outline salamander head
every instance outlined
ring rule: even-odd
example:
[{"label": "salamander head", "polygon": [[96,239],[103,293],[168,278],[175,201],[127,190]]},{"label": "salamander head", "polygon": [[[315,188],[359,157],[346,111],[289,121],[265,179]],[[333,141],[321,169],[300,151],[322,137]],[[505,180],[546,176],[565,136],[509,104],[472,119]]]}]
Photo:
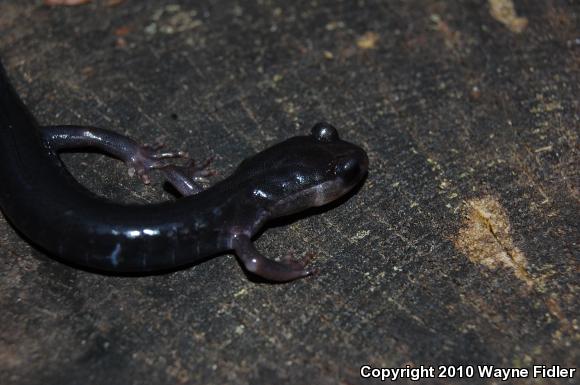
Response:
[{"label": "salamander head", "polygon": [[277,217],[292,214],[308,208],[324,205],[344,195],[359,183],[368,171],[368,157],[364,150],[358,146],[340,139],[337,130],[328,123],[318,123],[312,129],[310,135],[293,137],[270,148],[243,162],[237,171],[251,178],[254,198],[263,200],[272,217]]}]

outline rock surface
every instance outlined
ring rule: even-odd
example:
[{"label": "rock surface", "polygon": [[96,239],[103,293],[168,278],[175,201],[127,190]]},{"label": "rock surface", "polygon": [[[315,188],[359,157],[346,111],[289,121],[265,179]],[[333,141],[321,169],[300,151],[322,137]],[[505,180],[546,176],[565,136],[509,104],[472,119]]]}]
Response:
[{"label": "rock surface", "polygon": [[[85,124],[112,128],[148,143],[163,138],[168,148],[185,149],[200,159],[215,155],[214,167],[225,176],[245,157],[289,136],[305,132],[320,119],[336,124],[344,138],[366,147],[371,161],[369,178],[359,192],[340,206],[264,232],[257,246],[274,258],[294,248],[298,255],[313,251],[320,275],[288,284],[274,285],[250,281],[231,254],[173,273],[143,277],[106,276],[71,268],[30,247],[4,220],[0,218],[0,384],[268,384],[367,384],[359,375],[360,366],[388,367],[492,364],[504,367],[530,367],[535,364],[578,366],[579,129],[580,9],[574,1],[332,1],[83,1],[77,6],[49,6],[38,2],[3,0],[0,4],[0,55],[17,88],[41,124]],[[145,187],[118,162],[95,154],[68,154],[63,157],[73,174],[91,190],[117,201],[145,203],[173,198],[157,183]],[[545,383],[570,383],[575,380],[547,379]],[[498,383],[475,377],[469,383]],[[459,380],[447,378],[429,382],[454,383]]]}]

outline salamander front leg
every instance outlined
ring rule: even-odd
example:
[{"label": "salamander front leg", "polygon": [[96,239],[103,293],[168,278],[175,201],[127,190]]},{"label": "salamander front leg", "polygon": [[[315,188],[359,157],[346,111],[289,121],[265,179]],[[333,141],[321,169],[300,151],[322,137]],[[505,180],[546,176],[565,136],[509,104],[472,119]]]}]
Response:
[{"label": "salamander front leg", "polygon": [[128,137],[109,130],[95,127],[79,126],[50,126],[42,128],[43,139],[48,146],[55,151],[66,150],[77,150],[81,148],[94,148],[119,159],[125,162],[129,168],[130,174],[135,173],[147,184],[150,182],[149,171],[165,166],[164,159],[173,158],[183,158],[188,157],[186,153],[181,151],[177,152],[160,152],[161,145],[152,146],[140,144]]},{"label": "salamander front leg", "polygon": [[249,237],[242,235],[238,235],[234,240],[233,245],[235,252],[247,270],[267,280],[279,282],[289,281],[310,275],[316,272],[312,269],[307,269],[304,263],[294,260],[283,263],[274,261],[267,258],[255,249]]}]

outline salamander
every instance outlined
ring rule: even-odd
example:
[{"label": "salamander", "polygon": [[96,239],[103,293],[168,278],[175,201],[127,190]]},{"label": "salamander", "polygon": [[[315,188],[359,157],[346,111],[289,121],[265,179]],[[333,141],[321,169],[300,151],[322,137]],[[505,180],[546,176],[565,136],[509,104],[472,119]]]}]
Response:
[{"label": "salamander", "polygon": [[[51,256],[80,267],[116,273],[146,273],[194,264],[215,255],[233,251],[247,271],[270,281],[289,281],[312,274],[313,270],[304,263],[290,258],[278,262],[263,255],[254,247],[252,240],[267,222],[336,200],[361,183],[368,171],[368,156],[361,147],[340,139],[337,129],[325,122],[317,123],[308,135],[295,136],[272,146],[244,160],[231,175],[205,189],[198,182],[209,174],[205,165],[168,163],[168,158],[181,157],[183,153],[164,153],[155,148],[142,145],[128,137],[103,128],[76,126],[39,126],[10,83],[4,69],[0,63],[0,208],[7,220],[27,240]],[[68,172],[58,155],[63,151],[88,149],[94,149],[121,160],[147,183],[151,172],[158,172],[183,196],[175,200],[151,204],[122,204],[100,197],[83,186]]]}]

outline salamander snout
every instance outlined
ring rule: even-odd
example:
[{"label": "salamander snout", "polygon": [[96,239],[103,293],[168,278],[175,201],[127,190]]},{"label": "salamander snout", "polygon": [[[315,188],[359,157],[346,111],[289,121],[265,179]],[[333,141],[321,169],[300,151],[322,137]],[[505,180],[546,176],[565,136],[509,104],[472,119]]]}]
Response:
[{"label": "salamander snout", "polygon": [[351,143],[340,140],[338,132],[336,128],[327,122],[319,122],[311,129],[311,135],[315,140],[332,148],[337,157],[335,170],[336,176],[340,177],[346,184],[356,183],[361,180],[368,170],[368,157],[365,151],[361,148]]},{"label": "salamander snout", "polygon": [[363,168],[363,163],[361,160],[354,158],[345,158],[340,160],[335,167],[335,172],[338,177],[342,179],[343,183],[346,185],[351,185],[357,183],[362,177],[366,171]]},{"label": "salamander snout", "polygon": [[334,170],[337,178],[341,181],[344,188],[350,189],[361,181],[367,173],[368,169],[368,156],[362,149],[354,145],[350,145],[353,147],[349,149],[348,154],[343,156],[338,159]]}]

